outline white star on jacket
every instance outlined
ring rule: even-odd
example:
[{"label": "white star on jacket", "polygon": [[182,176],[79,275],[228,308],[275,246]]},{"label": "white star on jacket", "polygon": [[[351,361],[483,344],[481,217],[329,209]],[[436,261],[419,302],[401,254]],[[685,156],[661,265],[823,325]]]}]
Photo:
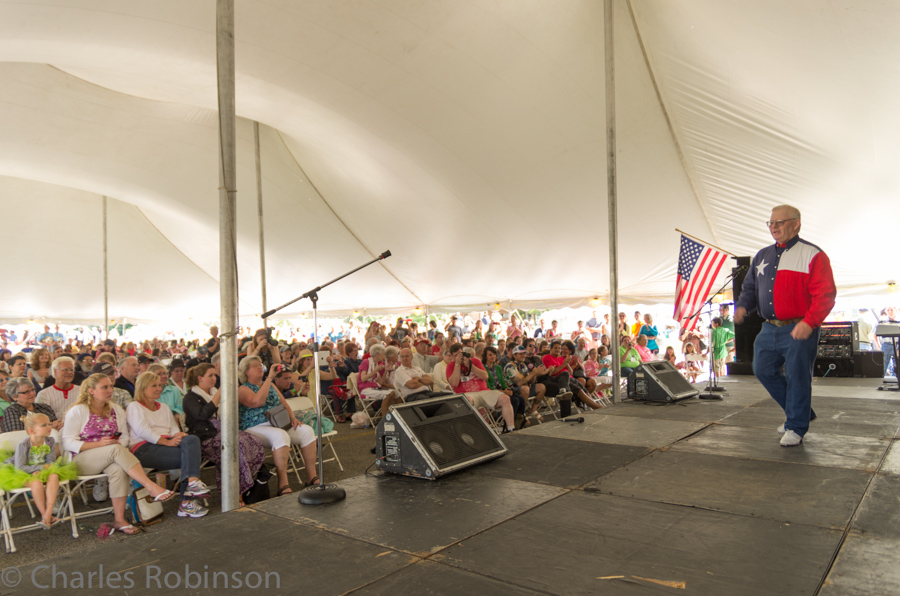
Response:
[{"label": "white star on jacket", "polygon": [[765,269],[768,265],[765,261],[763,261],[757,265],[757,275],[764,275]]}]

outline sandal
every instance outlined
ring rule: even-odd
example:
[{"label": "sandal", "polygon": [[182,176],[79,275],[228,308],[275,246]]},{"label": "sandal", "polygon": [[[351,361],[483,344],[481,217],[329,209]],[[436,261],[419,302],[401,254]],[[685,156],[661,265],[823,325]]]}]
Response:
[{"label": "sandal", "polygon": [[314,476],[307,484],[307,486],[318,486],[320,483],[318,476]]},{"label": "sandal", "polygon": [[50,530],[52,524],[53,523],[42,520],[36,523],[43,529],[46,530]]},{"label": "sandal", "polygon": [[344,416],[339,414],[336,418],[336,422],[339,423],[343,423],[350,422],[350,420]]},{"label": "sandal", "polygon": [[[139,533],[140,531],[139,529],[130,524],[122,526],[116,526],[114,523],[112,529],[114,531],[118,531],[124,534],[129,535],[134,535]],[[109,533],[112,534],[112,532]]]},{"label": "sandal", "polygon": [[154,498],[154,502],[163,502],[167,501],[176,495],[175,491],[167,490],[158,495]]},{"label": "sandal", "polygon": [[285,494],[289,494],[293,492],[289,485],[285,485],[285,486],[279,488],[276,496],[281,496]]}]

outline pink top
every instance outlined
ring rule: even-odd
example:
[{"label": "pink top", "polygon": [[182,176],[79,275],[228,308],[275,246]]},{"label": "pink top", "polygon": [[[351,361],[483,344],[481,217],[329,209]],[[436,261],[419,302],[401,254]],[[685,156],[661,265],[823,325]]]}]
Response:
[{"label": "pink top", "polygon": [[360,376],[360,380],[358,384],[358,389],[361,391],[367,388],[378,388],[379,386],[378,382],[376,381],[377,375],[371,377],[370,380],[365,382],[361,381],[362,373],[365,372],[369,373],[370,367],[375,366],[379,369],[383,370],[386,365],[386,361],[383,361],[376,366],[373,358],[368,358],[363,361],[359,367]]},{"label": "pink top", "polygon": [[587,360],[583,362],[584,369],[586,377],[594,377],[599,376],[600,371],[600,367],[599,363],[591,360]]},{"label": "pink top", "polygon": [[654,360],[654,354],[647,348],[636,344],[633,349],[636,349],[640,356],[643,362],[648,362]]},{"label": "pink top", "polygon": [[103,418],[91,412],[88,420],[79,436],[79,440],[86,442],[95,442],[106,437],[112,437],[118,430],[115,411],[111,409],[109,418]]}]

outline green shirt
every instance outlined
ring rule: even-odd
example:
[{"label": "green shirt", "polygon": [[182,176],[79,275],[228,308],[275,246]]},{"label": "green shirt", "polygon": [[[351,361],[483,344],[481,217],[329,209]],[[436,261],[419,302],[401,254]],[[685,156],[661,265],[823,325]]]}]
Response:
[{"label": "green shirt", "polygon": [[[636,368],[641,365],[642,361],[637,350],[632,347],[629,350],[627,357],[621,362],[620,367],[623,368]],[[625,354],[625,346],[620,346],[620,357]]]},{"label": "green shirt", "polygon": [[728,349],[727,342],[734,338],[734,333],[725,327],[723,326],[714,328],[712,332],[713,348],[713,358],[717,360],[723,359],[727,354]]}]

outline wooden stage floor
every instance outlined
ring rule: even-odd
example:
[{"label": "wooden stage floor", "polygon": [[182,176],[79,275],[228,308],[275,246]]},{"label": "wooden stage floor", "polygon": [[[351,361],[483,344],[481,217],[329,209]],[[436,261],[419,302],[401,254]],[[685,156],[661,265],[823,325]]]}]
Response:
[{"label": "wooden stage floor", "polygon": [[584,424],[553,422],[503,437],[511,452],[505,457],[431,482],[376,473],[342,481],[348,499],[326,506],[302,506],[290,495],[183,527],[153,532],[76,555],[4,570],[2,594],[37,594],[56,581],[56,594],[88,585],[88,574],[93,572],[91,594],[148,594],[163,590],[177,594],[245,593],[322,595],[471,594],[675,594],[720,596],[857,595],[900,595],[900,394],[877,391],[880,382],[864,379],[815,379],[813,403],[818,415],[801,447],[781,448],[776,428],[784,421],[779,408],[753,378],[735,377],[721,383],[729,390],[721,402],[690,400],[666,405],[626,402],[586,415]]}]

